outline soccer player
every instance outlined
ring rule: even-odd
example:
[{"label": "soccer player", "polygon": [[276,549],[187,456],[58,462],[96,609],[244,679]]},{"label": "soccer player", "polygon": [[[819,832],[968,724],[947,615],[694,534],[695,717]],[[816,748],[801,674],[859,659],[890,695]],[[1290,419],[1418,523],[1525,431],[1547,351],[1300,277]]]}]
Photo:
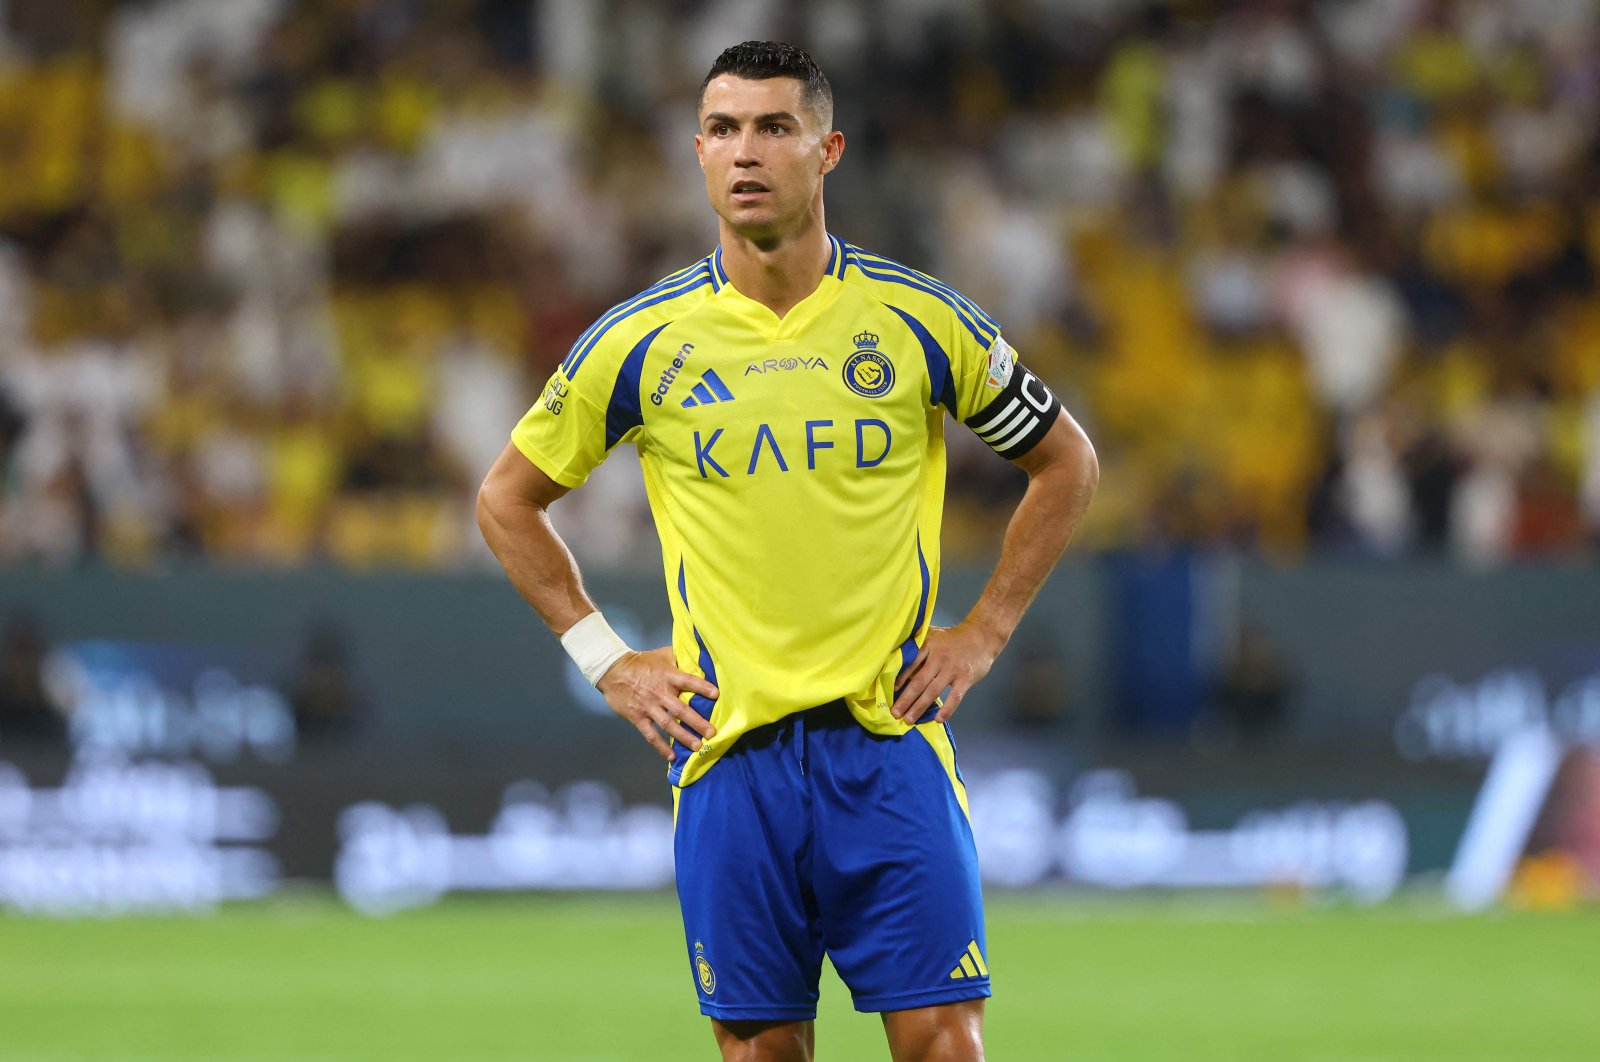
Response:
[{"label": "soccer player", "polygon": [[[512,580],[615,710],[667,759],[674,800],[677,877],[692,981],[725,1059],[809,1060],[821,962],[828,953],[860,1010],[880,1012],[895,1060],[981,1059],[982,1006],[991,991],[975,850],[948,719],[1000,652],[1085,511],[1099,475],[1092,446],[1046,385],[1019,363],[991,317],[946,284],[827,233],[822,188],[844,153],[827,80],[806,53],[785,44],[749,41],[719,55],[701,87],[695,145],[721,235],[715,251],[607,312],[578,339],[488,474],[479,496],[479,525]],[[624,441],[637,445],[661,546],[674,629],[672,646],[637,652],[620,641],[584,591],[575,561],[549,524],[546,510]],[[946,413],[1029,473],[1029,486],[1011,519],[995,570],[969,616],[952,628],[930,627],[938,581]]]}]

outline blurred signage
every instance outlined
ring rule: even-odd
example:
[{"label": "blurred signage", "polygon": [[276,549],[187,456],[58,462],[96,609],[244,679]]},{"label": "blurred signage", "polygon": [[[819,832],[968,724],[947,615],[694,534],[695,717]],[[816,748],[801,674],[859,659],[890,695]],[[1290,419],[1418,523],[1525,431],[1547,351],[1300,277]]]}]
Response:
[{"label": "blurred signage", "polygon": [[1402,881],[1408,862],[1408,832],[1399,810],[1379,800],[1352,804],[1302,802],[1283,809],[1264,809],[1245,814],[1231,829],[1203,830],[1192,829],[1182,808],[1173,801],[1138,795],[1130,777],[1116,770],[1087,772],[1073,787],[1066,816],[1056,818],[1056,789],[1038,772],[1014,770],[975,780],[968,789],[985,879],[1008,886],[1028,886],[1054,878],[1109,888],[1290,886],[1311,889],[1339,889],[1366,903],[1389,897]]},{"label": "blurred signage", "polygon": [[279,819],[274,801],[259,789],[217,786],[207,769],[196,762],[132,763],[113,758],[90,757],[76,761],[59,787],[32,787],[18,767],[0,760],[0,907],[29,913],[68,916],[210,909],[223,900],[256,898],[270,893],[279,882],[278,861],[262,846],[275,836]]},{"label": "blurred signage", "polygon": [[625,807],[612,787],[593,781],[574,782],[552,794],[539,784],[523,781],[507,788],[500,811],[485,835],[453,836],[439,807],[420,804],[401,809],[367,801],[346,809],[338,821],[341,843],[334,870],[335,885],[346,901],[361,911],[376,914],[431,904],[450,891],[481,891],[667,888],[673,883],[673,821],[670,809],[652,805]]},{"label": "blurred signage", "polygon": [[108,641],[83,641],[61,644],[49,654],[44,671],[46,691],[66,718],[73,747],[79,751],[200,758],[224,764],[249,756],[272,763],[291,759],[297,742],[294,715],[285,697],[272,683],[289,671],[289,660],[267,651],[226,646]]},{"label": "blurred signage", "polygon": [[1394,738],[1397,751],[1407,759],[1488,760],[1507,741],[1530,730],[1547,730],[1565,744],[1574,745],[1600,741],[1600,669],[1552,690],[1542,674],[1533,668],[1500,668],[1473,682],[1459,682],[1444,674],[1429,674],[1417,683],[1408,706],[1396,722]]},{"label": "blurred signage", "polygon": [[[1363,901],[1381,900],[1396,890],[1408,863],[1407,831],[1398,810],[1380,801],[1345,804],[1306,803],[1248,814],[1229,830],[1192,830],[1181,807],[1170,801],[1138,796],[1127,776],[1116,771],[1091,771],[1074,789],[1068,814],[1056,816],[1057,790],[1039,772],[1015,770],[972,779],[969,794],[984,879],[992,885],[1019,887],[1064,880],[1107,888],[1288,886],[1342,890]],[[421,804],[403,808],[368,802],[349,807],[340,818],[341,845],[334,870],[337,889],[350,905],[373,915],[430,904],[451,892],[480,891],[666,888],[674,882],[671,812],[656,806],[625,807],[611,788],[594,782],[577,783],[553,793],[525,781],[511,786],[493,823],[483,835],[452,835],[441,808]]]},{"label": "blurred signage", "polygon": [[[1519,865],[1539,847],[1538,823],[1562,812],[1563,800],[1551,801],[1564,765],[1590,763],[1583,747],[1600,747],[1600,668],[1566,681],[1552,681],[1535,667],[1503,667],[1465,684],[1439,672],[1421,679],[1411,693],[1411,702],[1395,723],[1394,746],[1406,760],[1486,761],[1487,770],[1445,882],[1445,892],[1456,907],[1479,911],[1504,897]],[[1549,848],[1600,868],[1600,859],[1591,855],[1582,828],[1566,828],[1564,835],[1549,839]]]},{"label": "blurred signage", "polygon": [[[1487,771],[1446,879],[1446,894],[1457,907],[1480,910],[1499,901],[1537,841],[1538,822],[1560,813],[1560,802],[1553,808],[1550,799],[1564,765],[1590,762],[1583,746],[1600,746],[1600,669],[1559,684],[1549,681],[1538,668],[1499,668],[1472,682],[1459,682],[1444,674],[1429,674],[1417,683],[1409,705],[1396,722],[1394,737],[1398,752],[1409,760],[1487,761]],[[1585,846],[1568,838],[1551,842],[1552,850],[1581,853]]]}]

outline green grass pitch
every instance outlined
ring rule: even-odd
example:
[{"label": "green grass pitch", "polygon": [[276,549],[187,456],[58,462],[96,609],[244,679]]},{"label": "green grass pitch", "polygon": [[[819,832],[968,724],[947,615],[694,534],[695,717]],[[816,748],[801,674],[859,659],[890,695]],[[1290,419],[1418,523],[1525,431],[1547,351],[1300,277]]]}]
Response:
[{"label": "green grass pitch", "polygon": [[[0,1060],[7,1062],[345,1062],[351,1060],[611,1062],[716,1058],[706,1022],[699,1016],[672,898],[655,896],[465,899],[384,920],[363,920],[329,900],[304,899],[228,908],[217,917],[74,922],[0,917]],[[989,1058],[1003,1062],[1078,1060],[1215,1060],[1221,1062],[1395,1062],[1419,1060],[1546,1062],[1600,1059],[1600,919],[1593,912],[1558,915],[1498,914],[1466,919],[1417,902],[1373,909],[1276,907],[1254,899],[1113,901],[1035,897],[991,900],[989,951],[997,989],[987,1019]],[[819,1060],[887,1058],[877,1017],[855,1014],[832,971],[827,972],[818,1027]]]}]

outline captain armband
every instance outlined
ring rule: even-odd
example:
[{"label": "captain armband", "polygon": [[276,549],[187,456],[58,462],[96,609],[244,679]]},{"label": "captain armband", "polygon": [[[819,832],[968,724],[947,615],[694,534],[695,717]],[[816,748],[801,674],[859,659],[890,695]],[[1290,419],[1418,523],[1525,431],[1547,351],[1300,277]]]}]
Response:
[{"label": "captain armband", "polygon": [[1048,432],[1061,408],[1061,402],[1040,379],[1024,366],[1014,363],[1006,367],[1008,378],[994,399],[981,410],[963,422],[1000,456],[1013,460],[1025,454],[1040,442]]}]

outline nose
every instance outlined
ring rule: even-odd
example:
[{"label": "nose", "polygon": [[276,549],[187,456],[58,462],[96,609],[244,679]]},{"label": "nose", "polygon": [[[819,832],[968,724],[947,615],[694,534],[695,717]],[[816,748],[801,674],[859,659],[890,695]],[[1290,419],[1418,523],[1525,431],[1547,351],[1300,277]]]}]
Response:
[{"label": "nose", "polygon": [[739,136],[734,162],[737,167],[748,168],[760,165],[760,159],[756,150],[757,144],[755,132],[747,129]]}]

